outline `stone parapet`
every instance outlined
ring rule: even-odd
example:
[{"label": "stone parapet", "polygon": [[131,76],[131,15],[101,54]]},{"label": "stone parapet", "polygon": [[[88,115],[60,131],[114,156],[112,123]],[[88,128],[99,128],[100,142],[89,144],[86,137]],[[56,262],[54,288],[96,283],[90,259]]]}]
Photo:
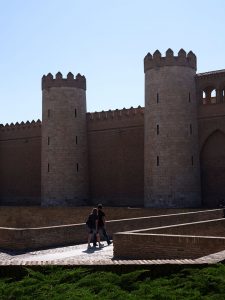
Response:
[{"label": "stone parapet", "polygon": [[59,72],[55,75],[55,79],[51,73],[50,73],[46,76],[45,74],[42,78],[42,90],[47,89],[53,87],[72,87],[79,88],[85,90],[86,90],[86,78],[79,73],[75,76],[77,77],[75,79],[74,76],[70,71],[67,75],[67,78],[63,78],[61,73]]},{"label": "stone parapet", "polygon": [[174,55],[173,51],[169,48],[166,52],[166,56],[162,58],[160,51],[156,50],[152,56],[149,52],[145,57],[144,60],[144,72],[151,69],[159,67],[170,66],[186,66],[192,68],[196,70],[197,68],[197,62],[195,54],[191,51],[187,54],[182,48],[178,53],[178,56],[174,56]]},{"label": "stone parapet", "polygon": [[6,123],[5,125],[1,124],[0,125],[0,131],[7,131],[16,130],[27,129],[31,129],[37,127],[41,127],[41,121],[39,119],[36,121],[32,120],[30,123],[30,121],[18,123],[19,122],[13,123],[9,123],[11,124]]},{"label": "stone parapet", "polygon": [[134,117],[137,115],[144,115],[144,108],[140,106],[136,107],[138,108],[134,108],[132,107],[128,109],[124,108],[119,110],[120,109],[112,110],[97,112],[93,112],[87,113],[87,119],[92,121],[93,120],[99,120],[99,121],[103,120],[120,118],[127,117]]}]

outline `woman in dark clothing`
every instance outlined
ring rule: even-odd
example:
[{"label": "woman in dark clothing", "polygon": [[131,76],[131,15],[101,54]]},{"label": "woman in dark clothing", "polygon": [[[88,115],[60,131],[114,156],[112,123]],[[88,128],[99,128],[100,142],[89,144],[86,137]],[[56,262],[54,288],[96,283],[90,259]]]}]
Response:
[{"label": "woman in dark clothing", "polygon": [[100,248],[102,245],[100,243],[100,237],[98,231],[98,212],[97,208],[93,208],[92,213],[89,215],[87,220],[86,223],[88,230],[88,249],[92,248],[91,247],[90,243],[92,238],[93,236],[94,238],[95,235]]},{"label": "woman in dark clothing", "polygon": [[[98,230],[99,236],[100,238],[100,233],[102,234],[107,242],[108,246],[109,244],[110,246],[111,242],[108,235],[106,231],[106,219],[105,214],[102,209],[102,204],[98,204]],[[94,234],[93,242],[93,246],[96,246],[97,238]]]}]

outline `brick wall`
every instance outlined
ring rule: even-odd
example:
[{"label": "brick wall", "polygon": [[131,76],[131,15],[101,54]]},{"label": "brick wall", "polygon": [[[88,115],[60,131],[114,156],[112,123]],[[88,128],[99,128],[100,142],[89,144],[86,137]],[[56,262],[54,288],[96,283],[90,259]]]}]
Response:
[{"label": "brick wall", "polygon": [[142,234],[137,234],[131,233],[127,234],[123,233],[119,233],[114,235],[114,257],[121,259],[188,259],[192,259],[200,257],[224,250],[225,248],[225,238],[213,237],[201,237],[176,235]]},{"label": "brick wall", "polygon": [[176,225],[165,227],[158,229],[152,229],[148,231],[142,232],[144,233],[165,234],[182,235],[203,236],[210,236],[225,237],[225,219],[216,219],[218,220],[213,220],[209,221],[209,220],[204,221],[185,224],[180,225]]},{"label": "brick wall", "polygon": [[[43,207],[1,207],[0,212],[0,227],[9,227],[22,228],[51,226],[64,225],[83,223],[86,220],[92,209],[92,207],[72,207],[68,208],[64,207],[49,207],[51,208]],[[187,212],[187,209],[151,209],[141,208],[109,207],[105,207],[104,210],[107,220],[113,220],[133,218],[148,216],[160,215],[176,213]]]},{"label": "brick wall", "polygon": [[[224,229],[225,223],[225,219],[221,219],[213,220],[205,219],[205,221],[196,222],[197,218],[201,215],[197,213],[196,220],[190,217],[188,222],[192,221],[193,223],[174,225],[146,230],[139,230],[135,232],[126,232],[114,234],[114,257],[122,259],[165,259],[188,258],[195,258],[224,250],[225,250],[225,234]],[[182,221],[186,221],[184,217]]]},{"label": "brick wall", "polygon": [[105,205],[126,206],[143,206],[144,172],[144,121],[142,108],[127,109],[97,113],[87,114],[88,124],[89,163],[90,187],[90,195],[91,199],[94,204],[101,202]]},{"label": "brick wall", "polygon": [[40,204],[41,184],[41,122],[32,122],[30,123],[7,126],[0,129],[0,204],[15,205],[36,205]]},{"label": "brick wall", "polygon": [[[24,250],[29,248],[34,249],[56,246],[83,243],[87,242],[87,232],[85,224],[71,224],[67,225],[46,227],[32,228],[0,228],[0,248],[5,249],[11,249]],[[223,210],[213,210],[215,211],[210,211],[172,215],[168,216],[157,216],[118,220],[114,220],[107,222],[107,230],[110,236],[113,236],[115,249],[115,255],[119,256],[117,251],[120,249],[127,249],[127,236],[123,234],[122,241],[116,232],[130,230],[147,228],[153,226],[161,226],[175,223],[176,222],[183,222],[188,219],[192,221],[202,220],[215,218],[219,218],[223,215]]]},{"label": "brick wall", "polygon": [[225,154],[225,120],[224,116],[225,112],[225,103],[221,103],[217,104],[201,105],[200,104],[198,113],[199,123],[199,136],[201,148],[200,156],[201,168],[202,191],[203,201],[203,205],[209,207],[217,207],[221,204],[225,204]]},{"label": "brick wall", "polygon": [[152,64],[148,69],[148,59],[145,64],[145,97],[145,158],[144,162],[145,192],[145,207],[201,207],[200,175],[198,139],[197,109],[195,81],[195,69],[188,64],[184,66],[177,65],[178,60],[171,56],[171,63],[164,65],[169,57],[162,58],[158,57],[159,64],[157,64],[157,60],[153,55]]},{"label": "brick wall", "polygon": [[[47,206],[72,206],[87,205],[88,193],[88,172],[87,155],[88,151],[87,146],[86,102],[86,95],[85,86],[82,88],[76,87],[78,79],[62,79],[60,73],[57,73],[56,78],[51,80],[47,88],[43,88],[42,97],[42,162],[41,173],[42,205]],[[71,84],[76,86],[67,86]]]}]

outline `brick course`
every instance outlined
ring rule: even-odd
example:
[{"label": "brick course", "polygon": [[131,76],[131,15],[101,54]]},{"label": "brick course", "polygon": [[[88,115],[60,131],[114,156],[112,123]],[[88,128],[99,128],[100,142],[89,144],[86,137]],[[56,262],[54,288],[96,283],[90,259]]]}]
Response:
[{"label": "brick course", "polygon": [[[158,50],[153,55],[149,54],[144,58],[144,68],[146,75],[146,107],[104,111],[86,114],[86,78],[78,74],[76,78],[70,72],[65,79],[60,72],[54,77],[50,74],[42,77],[43,101],[43,121],[0,125],[0,205],[40,205],[41,185],[41,176],[43,196],[51,193],[52,200],[47,199],[43,204],[66,205],[95,204],[102,201],[104,205],[121,206],[191,207],[196,206],[217,207],[225,202],[225,158],[224,154],[225,140],[225,98],[224,94],[225,70],[194,74],[197,66],[195,55],[191,51],[187,54],[182,48],[175,57],[169,48],[164,58]],[[82,118],[75,124],[72,117],[76,104],[80,110]],[[53,110],[52,123],[47,122],[48,109]],[[45,173],[48,165],[53,173],[51,178]],[[75,176],[78,161],[80,177]],[[216,89],[216,95],[212,96],[212,89]],[[76,136],[78,136],[79,150],[76,144]],[[202,190],[202,203],[200,199],[200,186]],[[158,155],[160,167],[156,167]],[[41,150],[42,152],[42,176],[41,173]],[[200,169],[197,161],[200,155]],[[159,135],[157,135],[157,125],[159,125]],[[144,203],[144,184],[146,193]],[[160,98],[157,104],[157,92]],[[200,185],[199,170],[201,174],[201,183]],[[51,142],[47,146],[49,136]]]},{"label": "brick course", "polygon": [[[77,244],[87,242],[87,232],[85,224],[77,224],[72,224],[56,226],[18,228],[0,228],[0,248],[5,249],[17,250],[34,249],[44,248],[63,245]],[[125,242],[119,241],[121,248],[118,244],[117,232],[155,227],[183,223],[191,220],[194,221],[220,218],[223,214],[223,210],[219,209],[218,210],[184,213],[180,214],[155,216],[136,218],[128,219],[112,220],[107,222],[107,230],[109,234],[113,238],[116,251],[118,249],[126,248],[127,243],[126,236],[123,241]]]}]

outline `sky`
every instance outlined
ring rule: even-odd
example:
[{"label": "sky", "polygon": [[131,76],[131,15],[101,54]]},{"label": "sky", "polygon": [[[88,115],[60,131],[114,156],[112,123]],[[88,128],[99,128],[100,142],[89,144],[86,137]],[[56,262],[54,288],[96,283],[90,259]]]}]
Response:
[{"label": "sky", "polygon": [[190,0],[186,1],[168,0],[155,1],[149,0],[16,0],[0,0],[0,123],[4,124],[41,119],[42,109],[41,76],[50,72],[55,75],[59,70],[65,78],[68,72],[85,74],[87,82],[87,111],[92,112],[105,110],[144,106],[144,80],[143,59],[148,52],[153,53],[158,48],[163,56],[168,48],[173,49],[175,56],[182,47],[187,53],[191,50],[197,55],[198,73],[215,70],[225,69],[225,0]]}]

